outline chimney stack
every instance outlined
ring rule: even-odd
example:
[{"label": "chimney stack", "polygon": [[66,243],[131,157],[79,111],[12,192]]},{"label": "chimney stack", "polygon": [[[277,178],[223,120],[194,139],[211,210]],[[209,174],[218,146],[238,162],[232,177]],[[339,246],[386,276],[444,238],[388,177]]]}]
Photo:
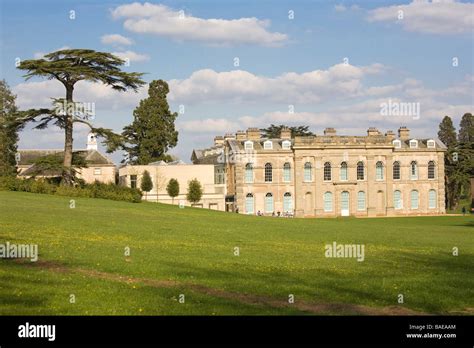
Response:
[{"label": "chimney stack", "polygon": [[248,128],[246,133],[248,141],[249,140],[259,140],[260,138],[260,129],[258,128]]},{"label": "chimney stack", "polygon": [[408,140],[410,136],[410,132],[408,128],[404,126],[403,126],[399,128],[398,133],[398,137],[402,140]]},{"label": "chimney stack", "polygon": [[280,134],[280,138],[283,139],[291,139],[291,130],[289,128],[285,127],[286,128],[282,128]]},{"label": "chimney stack", "polygon": [[395,139],[395,134],[392,130],[388,130],[385,134],[386,137],[391,141]]},{"label": "chimney stack", "polygon": [[370,127],[367,131],[367,136],[378,136],[382,134],[378,131],[378,129],[374,127]]},{"label": "chimney stack", "polygon": [[217,146],[222,146],[224,143],[224,137],[222,136],[216,136],[214,139],[214,145]]},{"label": "chimney stack", "polygon": [[327,136],[336,136],[336,130],[333,128],[326,128],[324,131],[324,135]]},{"label": "chimney stack", "polygon": [[241,141],[246,139],[246,135],[245,131],[239,130],[236,133],[236,137],[235,135],[236,140],[237,140]]},{"label": "chimney stack", "polygon": [[231,133],[226,133],[224,137],[224,141],[231,140],[235,139],[235,135]]}]

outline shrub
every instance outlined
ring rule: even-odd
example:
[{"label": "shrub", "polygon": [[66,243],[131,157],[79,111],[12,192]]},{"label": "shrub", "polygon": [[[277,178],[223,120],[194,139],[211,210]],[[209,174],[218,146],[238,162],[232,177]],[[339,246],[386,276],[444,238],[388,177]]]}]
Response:
[{"label": "shrub", "polygon": [[83,183],[79,186],[70,186],[54,184],[47,179],[40,179],[36,180],[32,179],[23,179],[11,177],[0,177],[0,190],[20,191],[27,192],[47,194],[54,194],[62,196],[81,197],[99,198],[137,203],[141,202],[142,194],[140,190],[116,185],[112,183],[107,184],[96,182],[92,184],[87,184]]}]

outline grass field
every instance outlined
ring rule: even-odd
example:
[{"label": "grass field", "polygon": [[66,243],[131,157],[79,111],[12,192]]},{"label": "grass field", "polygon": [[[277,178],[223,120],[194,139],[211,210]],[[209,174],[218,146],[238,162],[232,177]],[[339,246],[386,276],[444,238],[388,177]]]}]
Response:
[{"label": "grass field", "polygon": [[[76,199],[76,207],[72,210],[66,197],[14,192],[0,192],[0,242],[39,244],[39,262],[7,259],[0,260],[0,315],[48,314],[77,315],[199,315],[362,314],[474,314],[474,218],[457,216],[362,219],[290,219],[250,216],[151,203],[135,204],[95,199]],[[325,258],[324,245],[334,242],[345,244],[365,244],[365,258],[363,262],[348,258]],[[452,256],[453,247],[459,247],[459,256]],[[126,247],[130,247],[131,257],[123,256]],[[294,295],[295,303],[288,303],[289,294]],[[398,303],[399,294],[403,295],[405,303]],[[234,247],[239,247],[240,255],[235,257]],[[70,303],[71,294],[75,295],[75,303]]]}]

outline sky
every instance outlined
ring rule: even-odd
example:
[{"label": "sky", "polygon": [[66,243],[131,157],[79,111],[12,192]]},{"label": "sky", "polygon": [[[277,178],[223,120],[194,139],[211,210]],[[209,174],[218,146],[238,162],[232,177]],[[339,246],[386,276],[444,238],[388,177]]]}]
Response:
[{"label": "sky", "polygon": [[[150,2],[51,0],[1,0],[0,5],[1,68],[0,78],[5,79],[17,97],[17,104],[21,109],[51,106],[51,98],[64,97],[64,88],[58,81],[35,78],[26,81],[15,65],[21,60],[40,58],[47,53],[65,48],[85,48],[114,53],[129,62],[124,71],[143,72],[146,83],[158,79],[166,80],[170,88],[168,99],[172,111],[179,112],[176,124],[179,134],[178,145],[169,152],[188,163],[193,149],[212,146],[214,136],[254,127],[262,128],[271,124],[308,125],[314,133],[321,134],[326,127],[336,128],[338,134],[363,135],[369,127],[376,127],[383,132],[407,126],[414,137],[436,137],[439,122],[446,115],[451,116],[457,128],[463,114],[474,110],[474,3],[465,1],[277,1],[172,1]],[[94,125],[119,131],[132,122],[134,109],[147,94],[147,84],[137,92],[117,92],[99,83],[80,82],[76,85],[74,99],[95,106]],[[19,149],[54,149],[63,147],[64,135],[62,130],[52,127],[45,130],[33,130],[30,124],[20,135]],[[74,148],[85,148],[87,129],[79,126],[74,133]],[[118,152],[110,156],[119,163],[123,155]]]}]

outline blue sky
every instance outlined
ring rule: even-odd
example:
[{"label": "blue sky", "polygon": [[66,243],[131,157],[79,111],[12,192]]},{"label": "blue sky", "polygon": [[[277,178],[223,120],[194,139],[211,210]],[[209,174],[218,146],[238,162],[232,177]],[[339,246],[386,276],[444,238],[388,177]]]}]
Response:
[{"label": "blue sky", "polygon": [[[334,127],[343,134],[362,134],[370,125],[385,131],[407,125],[415,136],[426,137],[436,136],[438,122],[446,113],[454,118],[456,125],[464,112],[473,112],[473,38],[474,6],[473,2],[340,1],[165,1],[146,4],[120,1],[2,1],[1,5],[1,75],[17,95],[19,107],[48,106],[49,97],[61,97],[64,93],[61,86],[52,81],[32,80],[25,82],[20,71],[15,68],[15,59],[31,59],[63,47],[86,48],[117,53],[130,59],[129,71],[146,72],[145,80],[166,79],[170,85],[169,103],[176,112],[181,104],[185,111],[178,116],[179,144],[172,152],[188,162],[192,148],[209,146],[214,136],[253,126],[262,127],[271,123],[306,124],[319,135],[325,127]],[[76,100],[96,103],[96,125],[109,127],[118,131],[132,120],[132,113],[140,98],[146,97],[146,87],[137,94],[131,93],[118,94],[102,86],[82,84],[76,87]],[[29,126],[21,135],[20,148],[60,148],[62,144],[62,131],[55,129],[32,131]],[[421,115],[381,115],[381,102],[420,103]],[[75,148],[84,148],[86,129],[76,129]],[[118,161],[122,156],[117,153],[112,157]],[[239,66],[234,65],[235,58],[239,58]],[[69,18],[74,10],[74,19]]]}]

